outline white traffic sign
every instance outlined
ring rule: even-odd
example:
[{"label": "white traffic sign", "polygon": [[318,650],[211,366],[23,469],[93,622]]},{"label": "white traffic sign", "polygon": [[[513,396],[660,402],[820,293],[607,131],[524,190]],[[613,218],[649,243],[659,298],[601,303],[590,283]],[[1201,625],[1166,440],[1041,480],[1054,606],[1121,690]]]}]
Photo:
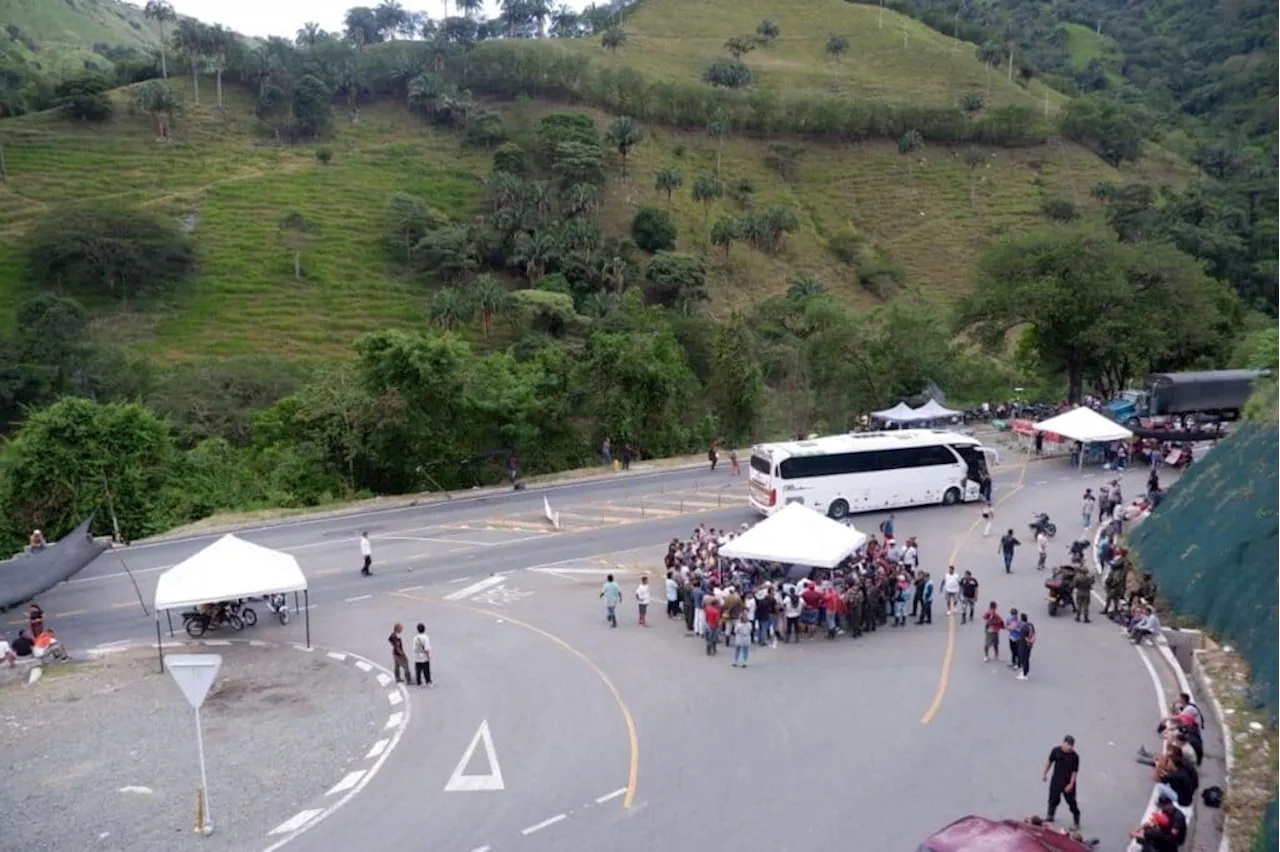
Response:
[{"label": "white traffic sign", "polygon": [[193,655],[170,655],[165,658],[166,667],[193,709],[200,709],[218,673],[222,660],[221,655],[211,654],[195,654]]},{"label": "white traffic sign", "polygon": [[[501,791],[505,789],[502,773],[498,761],[493,741],[487,721],[484,720],[457,765],[444,789],[445,792]],[[485,757],[489,767],[489,773],[472,775],[464,774],[477,749],[483,743]]]}]

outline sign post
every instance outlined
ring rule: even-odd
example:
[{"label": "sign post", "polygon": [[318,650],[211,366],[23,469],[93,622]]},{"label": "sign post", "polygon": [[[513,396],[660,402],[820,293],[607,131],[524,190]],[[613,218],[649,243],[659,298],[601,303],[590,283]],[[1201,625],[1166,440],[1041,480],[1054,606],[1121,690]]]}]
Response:
[{"label": "sign post", "polygon": [[166,656],[167,668],[195,713],[200,779],[196,805],[196,819],[193,831],[206,837],[212,834],[213,830],[208,801],[206,771],[200,715],[200,709],[218,673],[222,660],[221,655],[211,654],[183,655]]}]

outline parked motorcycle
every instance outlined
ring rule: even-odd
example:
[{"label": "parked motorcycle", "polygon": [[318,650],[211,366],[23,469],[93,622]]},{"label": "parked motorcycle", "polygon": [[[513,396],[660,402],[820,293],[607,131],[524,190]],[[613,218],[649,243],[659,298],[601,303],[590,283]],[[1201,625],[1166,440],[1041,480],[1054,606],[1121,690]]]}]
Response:
[{"label": "parked motorcycle", "polygon": [[290,619],[290,615],[286,595],[282,594],[272,594],[268,601],[268,607],[276,616],[282,625],[287,625]]},{"label": "parked motorcycle", "polygon": [[1044,533],[1048,538],[1052,539],[1056,535],[1057,529],[1056,525],[1050,519],[1047,513],[1040,513],[1034,516],[1033,521],[1028,525],[1034,534]]},{"label": "parked motorcycle", "polygon": [[241,617],[230,610],[228,604],[222,602],[211,614],[197,610],[191,610],[182,612],[183,626],[188,635],[194,638],[199,638],[210,630],[216,630],[224,626],[229,626],[236,631],[242,630],[245,624]]},{"label": "parked motorcycle", "polygon": [[238,600],[229,604],[229,611],[240,618],[243,622],[245,626],[251,627],[257,625],[257,618],[256,611],[251,607],[246,604],[244,600]]}]

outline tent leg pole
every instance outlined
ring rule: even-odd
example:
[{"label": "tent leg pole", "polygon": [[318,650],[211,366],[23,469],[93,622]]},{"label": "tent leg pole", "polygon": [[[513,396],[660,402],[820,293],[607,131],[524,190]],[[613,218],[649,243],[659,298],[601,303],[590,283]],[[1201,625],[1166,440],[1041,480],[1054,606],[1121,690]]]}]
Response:
[{"label": "tent leg pole", "polygon": [[304,612],[306,643],[307,649],[311,648],[310,620],[309,591],[304,590]]},{"label": "tent leg pole", "polygon": [[169,633],[171,638],[174,636],[174,633],[171,615],[170,611],[166,609],[165,613],[168,624]]},{"label": "tent leg pole", "polygon": [[295,612],[300,610],[299,601],[299,597],[296,591],[293,593],[294,597],[294,606]]},{"label": "tent leg pole", "polygon": [[157,643],[157,650],[160,669],[160,673],[163,674],[165,669],[164,666],[161,629],[158,615],[155,620]]}]

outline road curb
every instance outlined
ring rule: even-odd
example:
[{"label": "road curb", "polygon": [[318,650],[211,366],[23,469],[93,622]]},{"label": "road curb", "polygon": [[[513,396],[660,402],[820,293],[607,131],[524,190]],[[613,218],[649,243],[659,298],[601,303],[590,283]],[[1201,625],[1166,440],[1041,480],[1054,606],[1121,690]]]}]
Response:
[{"label": "road curb", "polygon": [[285,644],[255,639],[224,639],[162,642],[110,643],[90,648],[86,653],[91,659],[102,659],[110,654],[139,648],[164,649],[214,649],[236,645],[278,650],[287,647],[294,651],[324,658],[334,663],[350,665],[371,679],[379,693],[385,697],[388,709],[387,720],[363,757],[350,763],[345,774],[324,793],[320,800],[303,809],[267,832],[265,852],[275,852],[337,811],[362,791],[378,772],[398,744],[410,720],[410,705],[408,693],[403,685],[391,685],[395,677],[385,667],[353,652],[333,650],[293,643]]}]

